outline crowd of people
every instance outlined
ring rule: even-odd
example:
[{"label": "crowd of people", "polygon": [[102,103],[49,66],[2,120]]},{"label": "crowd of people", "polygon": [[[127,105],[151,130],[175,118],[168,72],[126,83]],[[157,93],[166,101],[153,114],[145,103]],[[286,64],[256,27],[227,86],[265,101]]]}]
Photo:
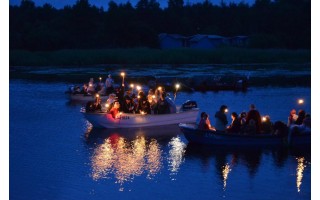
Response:
[{"label": "crowd of people", "polygon": [[[176,107],[174,102],[167,95],[165,89],[160,87],[156,89],[150,89],[146,95],[143,90],[138,90],[137,94],[134,93],[134,89],[130,87],[126,88],[124,84],[117,88],[114,87],[114,82],[110,74],[103,85],[101,81],[97,84],[94,83],[92,77],[89,82],[89,87],[85,87],[86,83],[83,88],[86,93],[91,95],[95,95],[95,101],[87,103],[86,110],[90,112],[102,111],[111,113],[113,117],[116,117],[117,113],[121,112],[124,113],[156,114],[167,114],[176,112]],[[108,95],[108,98],[106,102],[101,102],[100,95]]]},{"label": "crowd of people", "polygon": [[288,119],[288,123],[286,124],[280,121],[276,121],[273,125],[269,115],[262,117],[259,112],[256,108],[254,104],[251,104],[248,112],[242,112],[238,115],[235,111],[231,113],[232,122],[228,125],[227,115],[228,109],[226,105],[222,105],[218,111],[214,115],[215,123],[213,127],[210,122],[209,116],[206,112],[202,112],[201,115],[200,121],[198,125],[198,129],[203,130],[212,130],[223,131],[229,133],[235,133],[252,135],[255,134],[271,133],[276,135],[280,135],[295,134],[301,132],[307,131],[311,131],[311,115],[306,113],[304,110],[300,110],[297,115],[294,109],[290,112]]}]

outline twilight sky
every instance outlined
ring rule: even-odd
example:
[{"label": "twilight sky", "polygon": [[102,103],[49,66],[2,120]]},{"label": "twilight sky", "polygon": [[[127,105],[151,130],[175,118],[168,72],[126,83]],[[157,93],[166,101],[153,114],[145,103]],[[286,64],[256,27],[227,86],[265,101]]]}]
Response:
[{"label": "twilight sky", "polygon": [[[36,6],[41,6],[45,3],[48,3],[57,8],[62,8],[66,5],[74,5],[77,0],[33,0],[34,3],[35,1]],[[95,5],[98,7],[103,7],[106,9],[109,2],[109,0],[89,0],[90,5]],[[241,2],[245,2],[251,5],[256,1],[254,0],[224,0],[224,1],[227,5],[229,2],[233,2],[237,3]],[[130,1],[134,7],[139,0],[113,0],[118,4],[119,3],[125,3],[129,1]],[[22,0],[9,0],[10,5],[20,5],[21,1]],[[161,7],[167,7],[167,1],[169,0],[157,0],[157,2],[159,2]],[[189,2],[190,3],[195,3],[202,2],[205,0],[184,0],[185,3]],[[221,0],[211,0],[212,4],[219,5],[221,1]]]}]

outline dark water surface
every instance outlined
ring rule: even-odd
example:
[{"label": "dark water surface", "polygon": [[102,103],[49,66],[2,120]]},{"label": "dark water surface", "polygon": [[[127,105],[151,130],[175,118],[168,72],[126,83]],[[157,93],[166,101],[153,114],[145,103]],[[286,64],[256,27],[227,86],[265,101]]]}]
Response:
[{"label": "dark water surface", "polygon": [[[67,84],[59,82],[49,83],[18,80],[10,80],[10,150],[10,199],[195,199],[311,199],[311,156],[310,147],[304,148],[230,148],[218,147],[208,148],[190,145],[181,133],[174,133],[169,136],[154,137],[150,132],[138,132],[139,136],[135,136],[128,132],[124,133],[93,129],[86,121],[80,113],[81,103],[69,102],[64,94]],[[289,112],[292,108],[305,110],[311,113],[311,88],[277,88],[250,88],[247,93],[238,92],[179,93],[176,101],[179,105],[187,99],[196,100],[201,110],[208,112],[213,122],[213,115],[223,103],[229,106],[229,114],[234,111],[239,112],[247,110],[250,103],[254,103],[262,115],[270,115],[272,121],[280,120],[286,121]],[[300,107],[297,103],[297,98],[303,98],[306,103]],[[163,135],[170,131],[163,129]]]}]

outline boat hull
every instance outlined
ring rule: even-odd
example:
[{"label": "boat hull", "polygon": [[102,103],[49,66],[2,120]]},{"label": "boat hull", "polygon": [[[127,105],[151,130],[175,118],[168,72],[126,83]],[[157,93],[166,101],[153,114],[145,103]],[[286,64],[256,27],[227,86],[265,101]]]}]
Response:
[{"label": "boat hull", "polygon": [[147,114],[149,115],[136,114],[122,113],[118,118],[113,118],[111,114],[105,113],[104,112],[100,113],[89,113],[83,112],[85,118],[95,127],[114,129],[125,128],[131,128],[152,127],[167,128],[166,126],[170,125],[174,125],[176,126],[180,123],[185,123],[197,121],[196,120],[199,110],[200,109],[192,109],[187,111],[170,114],[155,115]]},{"label": "boat hull", "polygon": [[184,124],[180,123],[179,127],[181,131],[190,143],[195,143],[209,145],[221,145],[244,146],[261,146],[284,145],[311,145],[311,134],[306,134],[291,136],[290,142],[286,136],[278,136],[270,134],[266,134],[246,135],[234,133],[227,133],[218,131],[206,130],[198,130],[195,124]]}]

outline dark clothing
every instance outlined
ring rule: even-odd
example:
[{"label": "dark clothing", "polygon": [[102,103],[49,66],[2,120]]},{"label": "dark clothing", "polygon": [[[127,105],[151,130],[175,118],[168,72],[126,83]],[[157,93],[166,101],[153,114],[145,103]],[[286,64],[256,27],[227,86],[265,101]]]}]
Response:
[{"label": "dark clothing", "polygon": [[221,111],[219,111],[215,113],[215,117],[219,119],[225,126],[228,124],[227,117],[225,113]]},{"label": "dark clothing", "polygon": [[145,99],[141,100],[139,100],[138,109],[138,111],[143,111],[144,113],[151,114],[151,112],[150,103]]},{"label": "dark clothing", "polygon": [[198,128],[198,129],[203,130],[209,130],[210,128],[208,124],[206,123],[206,119],[204,119],[202,118],[199,123]]},{"label": "dark clothing", "polygon": [[261,117],[259,111],[255,110],[250,110],[247,114],[246,121],[246,125],[248,125],[251,119],[255,121],[256,131],[256,133],[260,133],[261,129]]},{"label": "dark clothing", "polygon": [[157,107],[156,111],[157,109],[157,114],[169,114],[170,112],[170,108],[169,103],[165,100],[160,99],[157,103]]},{"label": "dark clothing", "polygon": [[303,122],[305,117],[303,116],[298,116],[298,117],[295,123],[297,125],[301,125]]},{"label": "dark clothing", "polygon": [[237,133],[240,132],[241,127],[241,123],[239,118],[237,118],[231,123],[230,127],[227,128],[227,132]]},{"label": "dark clothing", "polygon": [[125,101],[121,107],[122,111],[125,113],[133,113],[134,111],[134,106],[131,100],[128,104],[126,101]]}]

